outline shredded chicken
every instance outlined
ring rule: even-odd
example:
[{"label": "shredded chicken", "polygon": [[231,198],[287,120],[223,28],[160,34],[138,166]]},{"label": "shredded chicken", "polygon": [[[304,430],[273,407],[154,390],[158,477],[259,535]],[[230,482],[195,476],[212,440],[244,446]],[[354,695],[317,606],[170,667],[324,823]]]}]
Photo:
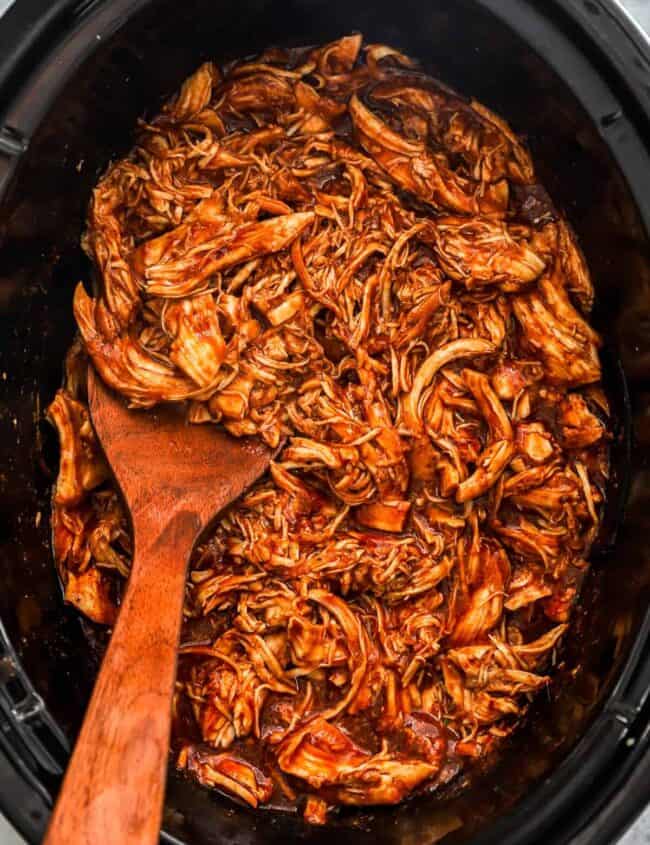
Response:
[{"label": "shredded chicken", "polygon": [[579,592],[603,505],[608,435],[607,407],[600,387],[599,338],[586,319],[594,297],[588,269],[569,225],[554,212],[532,225],[522,207],[538,188],[527,149],[500,118],[422,74],[411,59],[384,45],[365,45],[357,34],[318,48],[267,51],[252,61],[201,66],[157,118],[140,126],[137,144],[127,157],[111,165],[94,190],[83,243],[102,283],[93,297],[79,284],[73,304],[81,336],[68,357],[66,381],[48,411],[61,439],[60,471],[53,498],[54,548],[66,600],[98,624],[113,625],[132,556],[128,522],[92,429],[84,390],[88,362],[135,407],[184,401],[191,423],[219,423],[235,436],[258,436],[274,447],[287,439],[269,473],[225,513],[191,559],[176,700],[178,766],[198,781],[253,806],[303,806],[306,820],[322,825],[335,805],[397,803],[416,790],[433,790],[496,747],[516,727],[534,694],[550,682],[555,651]]}]

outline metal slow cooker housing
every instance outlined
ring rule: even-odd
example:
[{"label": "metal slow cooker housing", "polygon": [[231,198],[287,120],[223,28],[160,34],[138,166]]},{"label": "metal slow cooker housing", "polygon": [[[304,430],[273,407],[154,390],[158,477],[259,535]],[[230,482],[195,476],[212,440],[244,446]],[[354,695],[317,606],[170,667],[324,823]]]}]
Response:
[{"label": "metal slow cooker housing", "polygon": [[356,30],[416,55],[433,75],[488,104],[528,138],[542,182],[576,228],[596,281],[597,301],[594,320],[605,339],[602,364],[614,413],[613,472],[604,527],[592,557],[593,565],[562,653],[559,677],[548,695],[539,695],[522,730],[509,742],[495,771],[473,772],[462,790],[392,808],[345,812],[325,828],[308,828],[296,817],[252,813],[171,774],[166,801],[163,842],[261,845],[291,841],[403,845],[436,841],[486,843],[603,843],[613,841],[650,798],[650,351],[650,44],[614,0],[236,0],[19,0],[0,24],[0,422],[0,808],[31,843],[40,841],[69,749],[87,700],[104,635],[63,605],[52,563],[49,539],[49,493],[56,464],[56,445],[42,413],[61,381],[63,356],[75,332],[70,308],[73,285],[90,270],[78,245],[90,190],[109,160],[128,150],[137,117],[152,112],[203,59],[246,55],[269,44],[314,44]]}]

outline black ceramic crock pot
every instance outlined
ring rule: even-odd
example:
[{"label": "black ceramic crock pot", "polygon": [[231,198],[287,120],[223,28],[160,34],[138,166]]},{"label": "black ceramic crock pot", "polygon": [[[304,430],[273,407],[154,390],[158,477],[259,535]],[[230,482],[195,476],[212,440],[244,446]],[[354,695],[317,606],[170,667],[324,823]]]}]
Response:
[{"label": "black ceramic crock pot", "polygon": [[463,790],[378,811],[347,812],[324,828],[307,828],[298,818],[250,812],[170,774],[162,839],[167,843],[259,845],[290,842],[395,845],[466,842],[504,845],[613,842],[650,798],[650,424],[650,46],[615,0],[176,0],[19,0],[0,23],[0,696],[0,808],[31,843],[40,841],[68,752],[88,696],[103,635],[63,605],[52,564],[49,539],[49,497],[57,448],[41,414],[61,381],[63,355],[72,338],[71,296],[74,284],[89,273],[78,243],[91,187],[110,159],[127,151],[137,117],[156,112],[164,99],[205,59],[245,56],[269,44],[295,45],[322,42],[359,29],[371,41],[388,41],[420,59],[428,71],[499,112],[529,141],[542,182],[576,228],[596,280],[597,300],[594,320],[604,336],[603,366],[616,423],[612,480],[604,528],[592,557],[593,566],[562,654],[560,675],[549,694],[538,697],[524,726],[507,747],[495,771],[473,773]]}]

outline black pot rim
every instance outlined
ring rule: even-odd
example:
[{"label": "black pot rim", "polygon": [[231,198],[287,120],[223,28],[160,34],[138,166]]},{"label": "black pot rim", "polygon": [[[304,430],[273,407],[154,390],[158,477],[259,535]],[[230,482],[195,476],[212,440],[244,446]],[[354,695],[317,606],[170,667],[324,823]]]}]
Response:
[{"label": "black pot rim", "polygon": [[[534,841],[600,844],[616,840],[650,799],[650,610],[631,653],[606,706],[553,774],[515,807],[512,813],[476,840],[477,844],[527,845]],[[476,0],[519,34],[556,70],[594,120],[627,180],[646,228],[650,232],[650,193],[644,190],[650,168],[650,109],[650,40],[616,0],[510,0]],[[20,0],[0,21],[0,91],[5,105],[0,114],[0,204],[32,136],[63,85],[100,42],[116,32],[126,20],[152,0]],[[19,661],[0,624],[0,787],[0,809],[29,842],[38,842],[43,816],[49,812],[49,792],[43,788],[34,758],[43,754],[29,719],[39,718],[63,748],[66,744],[20,666]],[[19,678],[34,705],[34,714],[20,711],[5,688],[6,679]],[[163,833],[162,842],[182,844],[178,840]],[[579,43],[566,33],[579,34]]]}]

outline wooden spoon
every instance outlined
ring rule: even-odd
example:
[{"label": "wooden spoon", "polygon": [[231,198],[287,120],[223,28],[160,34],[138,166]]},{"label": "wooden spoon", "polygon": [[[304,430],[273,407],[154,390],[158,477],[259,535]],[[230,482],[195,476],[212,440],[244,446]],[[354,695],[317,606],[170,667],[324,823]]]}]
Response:
[{"label": "wooden spoon", "polygon": [[45,838],[45,845],[153,845],[159,840],[171,722],[171,709],[188,558],[196,539],[212,518],[246,489],[267,469],[273,454],[258,441],[235,439],[212,426],[188,425],[179,410],[130,411],[116,394],[108,389],[90,367],[88,380],[89,404],[94,427],[130,511],[134,538],[134,556],[126,593]]}]

